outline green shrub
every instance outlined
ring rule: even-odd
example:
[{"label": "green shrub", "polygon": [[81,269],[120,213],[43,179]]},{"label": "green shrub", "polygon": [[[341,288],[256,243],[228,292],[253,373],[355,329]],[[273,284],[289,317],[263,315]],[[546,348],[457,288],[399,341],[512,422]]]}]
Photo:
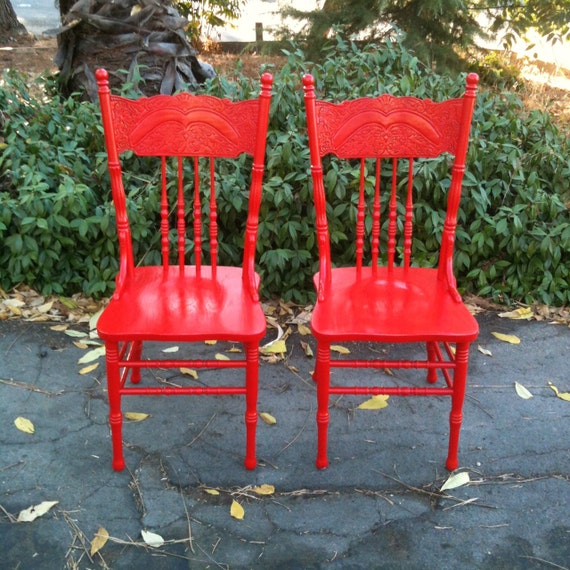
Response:
[{"label": "green shrub", "polygon": [[[6,289],[23,282],[44,292],[72,293],[80,289],[93,296],[110,294],[117,267],[117,246],[98,108],[73,97],[65,100],[53,96],[41,101],[30,96],[25,80],[13,74],[5,75],[0,90],[0,107],[4,117],[0,188],[0,284]],[[456,267],[460,289],[508,302],[515,300],[568,305],[570,261],[570,144],[566,133],[561,133],[545,112],[526,112],[516,95],[480,89],[475,113],[456,246]],[[333,101],[389,93],[439,99],[458,96],[463,92],[464,78],[440,76],[425,68],[419,60],[396,43],[361,48],[340,39],[321,64],[311,64],[295,46],[285,51],[287,62],[275,74],[257,255],[265,296],[275,295],[301,302],[313,298],[311,276],[318,267],[301,78],[309,70],[315,77],[318,97]],[[157,194],[152,182],[157,169],[153,162],[131,156],[125,185],[130,198],[133,236],[139,241],[139,253],[148,263],[159,260],[159,242],[150,227],[156,218]],[[220,263],[238,260],[245,220],[247,160],[241,158],[225,171],[218,185],[222,200],[218,215],[221,242]],[[423,163],[426,185],[417,189],[415,247],[418,258],[433,261],[438,237],[433,230],[445,207],[446,184],[439,179],[443,161]],[[349,162],[327,173],[332,247],[343,263],[353,251],[354,207],[346,206],[346,195],[356,185],[354,166]],[[231,81],[221,76],[205,85],[204,92],[234,99],[255,97],[259,84],[237,71]],[[428,193],[437,200],[425,200]]]}]

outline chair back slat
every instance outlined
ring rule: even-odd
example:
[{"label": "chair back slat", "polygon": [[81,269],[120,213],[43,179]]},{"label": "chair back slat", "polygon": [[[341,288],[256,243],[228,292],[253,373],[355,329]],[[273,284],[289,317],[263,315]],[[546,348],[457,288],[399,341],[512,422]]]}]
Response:
[{"label": "chair back slat", "polygon": [[380,247],[381,210],[381,188],[380,184],[381,164],[380,160],[376,158],[375,165],[375,181],[374,198],[372,218],[371,252],[372,258],[372,266],[375,274],[378,266],[378,259]]},{"label": "chair back slat", "polygon": [[388,252],[388,266],[391,270],[394,266],[394,264],[396,245],[397,223],[397,207],[398,203],[397,198],[397,185],[398,179],[397,175],[398,169],[398,163],[397,159],[392,159],[392,168],[391,189],[389,205],[389,213],[388,236],[387,248]]},{"label": "chair back slat", "polygon": [[356,265],[358,272],[362,267],[363,253],[364,247],[365,225],[365,191],[366,165],[364,159],[361,159],[360,166],[359,194],[357,210],[356,233]]},{"label": "chair back slat", "polygon": [[98,69],[97,76],[111,176],[113,199],[117,206],[117,222],[121,255],[128,273],[136,262],[134,258],[119,156],[127,150],[141,157],[157,157],[160,162],[159,232],[161,260],[166,272],[171,264],[178,264],[182,272],[187,263],[193,264],[198,275],[209,260],[214,278],[220,252],[216,179],[223,171],[220,161],[233,160],[245,153],[252,157],[252,174],[243,264],[244,278],[248,283],[253,296],[257,296],[257,283],[254,269],[258,221],[272,80],[271,74],[264,74],[261,79],[261,92],[259,98],[236,102],[211,96],[182,93],[172,96],[161,95],[133,100],[111,95],[108,84],[108,73]]},{"label": "chair back slat", "polygon": [[410,268],[412,245],[413,223],[413,191],[414,177],[413,173],[414,169],[414,160],[409,158],[408,175],[408,183],[405,209],[404,232],[404,262],[403,264],[405,268]]}]

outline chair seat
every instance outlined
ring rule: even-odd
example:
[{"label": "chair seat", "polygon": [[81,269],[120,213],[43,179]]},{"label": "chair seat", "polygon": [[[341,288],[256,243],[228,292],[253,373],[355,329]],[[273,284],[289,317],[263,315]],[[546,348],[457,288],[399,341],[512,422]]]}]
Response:
[{"label": "chair seat", "polygon": [[132,280],[126,283],[118,299],[113,298],[98,321],[98,331],[102,339],[111,341],[140,340],[175,341],[180,342],[213,339],[244,342],[260,340],[264,336],[266,326],[265,317],[259,303],[252,300],[243,282],[241,268],[218,266],[216,278],[212,279],[212,269],[208,266],[202,266],[201,275],[197,276],[195,266],[186,266],[183,273],[176,267],[169,267],[165,273],[163,267],[136,267]]},{"label": "chair seat", "polygon": [[[478,323],[463,304],[454,300],[445,282],[437,280],[437,269],[396,267],[390,271],[384,267],[378,267],[374,277],[371,267],[363,267],[359,277],[354,267],[332,269],[331,282],[324,302],[318,301],[315,306],[311,322],[312,330],[317,339],[326,340],[396,342],[438,341],[457,342],[474,340],[478,333]],[[319,281],[319,273],[314,277],[315,287]]]}]

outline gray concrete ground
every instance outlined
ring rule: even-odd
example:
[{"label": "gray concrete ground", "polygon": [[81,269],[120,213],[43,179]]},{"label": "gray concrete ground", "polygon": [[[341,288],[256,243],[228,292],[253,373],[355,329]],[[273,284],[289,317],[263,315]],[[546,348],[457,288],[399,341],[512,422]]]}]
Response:
[{"label": "gray concrete ground", "polygon": [[[315,391],[309,374],[315,362],[304,355],[299,342],[312,339],[295,334],[287,340],[287,360],[261,366],[259,409],[276,417],[276,425],[258,424],[259,467],[251,473],[243,468],[244,431],[242,419],[244,404],[242,398],[132,398],[125,401],[124,410],[151,414],[147,420],[125,424],[126,471],[112,472],[103,362],[94,372],[80,376],[77,361],[86,352],[74,346],[71,338],[45,324],[16,321],[0,321],[0,568],[10,569],[115,568],[280,568],[533,569],[570,567],[570,451],[569,430],[570,402],[558,398],[547,382],[551,382],[562,392],[569,392],[570,329],[565,325],[500,319],[495,313],[480,314],[481,336],[472,348],[469,383],[460,448],[460,471],[468,472],[472,483],[440,494],[439,489],[448,476],[444,468],[449,400],[436,398],[391,398],[387,408],[375,412],[354,409],[363,398],[342,397],[331,408],[330,450],[331,466],[323,472],[315,469]],[[49,512],[32,522],[14,522],[21,510],[44,501],[59,501]],[[335,375],[350,374],[360,381],[379,374],[390,383],[414,378],[414,372],[402,371],[391,377],[381,372],[336,370]],[[111,537],[100,551],[90,556],[90,543],[101,526]],[[160,535],[166,543],[157,549],[144,544],[142,529]],[[32,435],[17,430],[13,422],[18,416],[28,418],[36,429]],[[492,331],[518,335],[522,342],[515,346],[492,337]],[[233,500],[241,504],[246,515],[240,521],[229,514]],[[274,495],[257,496],[250,486],[274,485]],[[534,395],[523,400],[514,389],[517,381]],[[198,382],[207,382],[220,372],[200,372]],[[176,372],[159,371],[158,376],[177,383]],[[400,348],[388,347],[389,357],[397,357]],[[492,356],[481,354],[478,345],[492,352]],[[230,347],[217,345],[218,353]]]}]

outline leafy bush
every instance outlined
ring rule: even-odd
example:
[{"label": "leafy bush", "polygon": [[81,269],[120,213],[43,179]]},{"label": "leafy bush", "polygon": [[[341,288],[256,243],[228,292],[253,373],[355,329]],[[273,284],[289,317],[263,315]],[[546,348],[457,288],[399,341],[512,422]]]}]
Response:
[{"label": "leafy bush", "polygon": [[[22,281],[42,291],[70,293],[81,289],[90,295],[109,295],[117,268],[117,247],[98,109],[73,97],[65,100],[54,97],[33,99],[23,78],[6,74],[0,89],[0,107],[4,117],[0,188],[0,280],[5,289]],[[475,113],[456,246],[456,267],[460,289],[508,301],[517,300],[569,304],[570,240],[570,144],[566,133],[561,133],[545,112],[526,112],[516,95],[480,89]],[[318,266],[301,79],[308,70],[315,76],[318,96],[333,101],[385,93],[442,99],[462,95],[464,79],[438,75],[425,68],[417,58],[396,43],[361,48],[340,39],[320,65],[307,62],[302,52],[293,45],[285,53],[287,62],[275,75],[258,246],[258,259],[265,296],[276,295],[302,302],[312,297],[311,276]],[[130,157],[136,173],[125,180],[134,221],[132,231],[147,262],[157,262],[159,245],[149,228],[156,217],[156,195],[151,183],[156,170],[151,161]],[[246,189],[243,183],[248,161],[239,159],[224,175],[218,188],[223,200],[219,213],[221,262],[237,259],[245,222]],[[437,250],[437,237],[432,230],[445,206],[445,183],[439,182],[440,160],[424,164],[427,183],[416,199],[415,251],[430,261]],[[343,199],[354,183],[354,167],[349,163],[327,175],[332,245],[343,261],[351,254],[355,209],[345,205]],[[218,76],[204,87],[205,92],[234,99],[256,96],[258,83],[237,71],[232,80]],[[433,205],[423,198],[428,191],[438,199]]]}]

